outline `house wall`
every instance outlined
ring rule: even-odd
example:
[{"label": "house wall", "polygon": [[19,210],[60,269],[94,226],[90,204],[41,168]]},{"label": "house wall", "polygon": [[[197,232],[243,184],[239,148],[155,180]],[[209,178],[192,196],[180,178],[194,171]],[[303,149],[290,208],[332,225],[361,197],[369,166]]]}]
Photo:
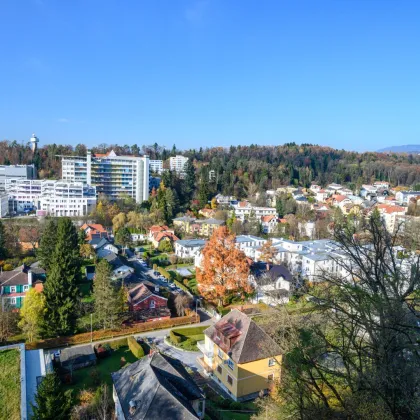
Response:
[{"label": "house wall", "polygon": [[156,295],[152,295],[147,298],[138,304],[134,306],[134,304],[132,307],[134,311],[138,311],[150,308],[150,304],[153,299],[155,302],[155,307],[158,308],[166,308],[167,306],[167,301],[166,299]]}]

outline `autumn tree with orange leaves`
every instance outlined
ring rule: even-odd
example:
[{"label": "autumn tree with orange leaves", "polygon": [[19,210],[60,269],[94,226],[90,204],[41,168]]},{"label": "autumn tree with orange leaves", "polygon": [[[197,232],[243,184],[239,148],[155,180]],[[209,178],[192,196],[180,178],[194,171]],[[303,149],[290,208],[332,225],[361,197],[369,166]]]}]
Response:
[{"label": "autumn tree with orange leaves", "polygon": [[275,258],[278,252],[276,248],[273,245],[273,244],[272,240],[267,240],[261,247],[260,256],[260,260],[266,262],[267,266],[267,270],[269,270],[269,265],[274,263]]},{"label": "autumn tree with orange leaves", "polygon": [[197,280],[200,293],[207,299],[215,301],[221,306],[225,303],[229,295],[240,293],[244,295],[251,292],[252,288],[248,281],[249,269],[245,254],[235,247],[235,235],[230,234],[226,226],[222,226],[215,231],[206,245],[203,250],[203,266],[197,270]]}]

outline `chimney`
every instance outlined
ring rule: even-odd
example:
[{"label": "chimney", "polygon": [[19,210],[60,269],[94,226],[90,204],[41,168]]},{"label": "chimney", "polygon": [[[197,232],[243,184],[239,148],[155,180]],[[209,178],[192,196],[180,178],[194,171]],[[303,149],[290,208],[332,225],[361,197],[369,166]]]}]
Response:
[{"label": "chimney", "polygon": [[32,286],[33,280],[33,274],[31,270],[28,270],[28,285],[31,286]]}]

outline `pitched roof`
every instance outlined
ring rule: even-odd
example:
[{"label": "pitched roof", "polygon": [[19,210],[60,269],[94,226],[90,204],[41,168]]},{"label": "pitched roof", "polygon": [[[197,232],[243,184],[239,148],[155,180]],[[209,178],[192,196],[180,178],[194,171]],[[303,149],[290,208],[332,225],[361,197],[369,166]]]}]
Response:
[{"label": "pitched roof", "polygon": [[154,285],[150,285],[146,283],[142,283],[128,291],[128,300],[132,305],[136,305],[143,301],[149,297],[152,296],[156,296],[163,299],[168,300],[157,294],[154,290]]},{"label": "pitched roof", "polygon": [[226,353],[227,353],[234,362],[241,364],[280,355],[281,350],[275,341],[250,318],[237,309],[234,309],[215,324],[204,331],[207,336]]},{"label": "pitched roof", "polygon": [[168,226],[164,225],[162,226],[158,225],[154,225],[149,228],[151,229],[149,229],[152,234],[156,232],[160,232],[167,231],[169,229]]},{"label": "pitched roof", "polygon": [[156,242],[160,242],[162,239],[167,238],[171,240],[172,241],[176,241],[180,239],[173,233],[164,231],[166,232],[157,232],[153,234],[154,239]]},{"label": "pitched roof", "polygon": [[347,196],[339,194],[335,194],[337,195],[333,195],[332,198],[333,199],[338,202],[342,202],[343,200],[348,199]]},{"label": "pitched roof", "polygon": [[177,245],[180,245],[184,247],[190,248],[201,247],[205,246],[205,245],[207,241],[206,241],[202,239],[187,239],[185,240],[179,240],[177,241]]},{"label": "pitched roof", "polygon": [[271,277],[273,280],[277,280],[279,277],[283,277],[286,281],[292,281],[293,277],[289,270],[283,265],[274,265],[268,272]]},{"label": "pitched roof", "polygon": [[0,275],[0,286],[28,285],[28,272],[31,271],[33,275],[32,283],[34,283],[38,278],[44,279],[45,274],[45,270],[39,267],[34,267],[33,269],[27,266],[23,265],[18,267],[12,271],[2,271]]},{"label": "pitched roof", "polygon": [[[116,372],[111,374],[115,389],[123,411],[125,418],[132,420],[155,419],[190,420],[198,418],[190,402],[204,397],[201,392],[180,362],[168,356],[155,352],[151,357],[144,357],[132,364]],[[130,402],[135,404],[134,412],[130,412]]]},{"label": "pitched roof", "polygon": [[391,214],[394,213],[398,213],[402,212],[405,213],[407,209],[405,207],[397,206],[386,204],[378,204],[376,207],[383,213]]},{"label": "pitched roof", "polygon": [[268,223],[274,220],[275,218],[276,220],[276,216],[272,215],[267,215],[269,216],[262,216],[261,218],[261,222],[266,223]]}]

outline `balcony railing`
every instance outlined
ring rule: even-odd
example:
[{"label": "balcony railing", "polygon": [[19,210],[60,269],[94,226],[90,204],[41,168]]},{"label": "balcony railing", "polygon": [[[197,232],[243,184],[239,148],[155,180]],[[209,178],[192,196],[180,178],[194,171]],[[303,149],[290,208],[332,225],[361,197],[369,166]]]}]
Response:
[{"label": "balcony railing", "polygon": [[208,350],[205,346],[205,341],[199,341],[198,343],[197,341],[197,346],[199,349],[206,357],[211,358],[215,355],[214,354],[213,350]]},{"label": "balcony railing", "polygon": [[209,374],[212,373],[213,369],[204,361],[204,357],[197,357],[197,360],[200,365],[201,365],[205,372]]}]

